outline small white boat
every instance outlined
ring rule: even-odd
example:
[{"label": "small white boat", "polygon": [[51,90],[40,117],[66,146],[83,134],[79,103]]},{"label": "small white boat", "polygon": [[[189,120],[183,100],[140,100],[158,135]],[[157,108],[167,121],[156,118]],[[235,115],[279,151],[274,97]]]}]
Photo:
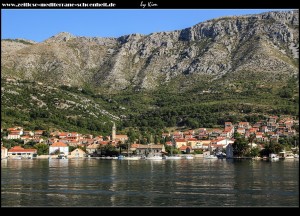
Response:
[{"label": "small white boat", "polygon": [[134,156],[130,157],[124,157],[123,160],[138,160],[142,159],[138,156]]},{"label": "small white boat", "polygon": [[20,160],[23,158],[20,156],[15,156],[17,157],[12,157],[9,159]]},{"label": "small white boat", "polygon": [[288,159],[294,159],[295,158],[294,154],[288,154],[283,158]]},{"label": "small white boat", "polygon": [[156,155],[147,155],[149,156],[145,158],[148,160],[162,160],[162,156]]},{"label": "small white boat", "polygon": [[298,154],[294,154],[294,158],[299,158],[299,155]]},{"label": "small white boat", "polygon": [[204,159],[218,159],[218,157],[214,155],[207,155],[209,156],[205,156]]},{"label": "small white boat", "polygon": [[176,160],[183,159],[179,156],[165,156],[165,159],[170,160]]},{"label": "small white boat", "polygon": [[188,159],[194,159],[194,157],[190,155],[189,155],[184,158]]},{"label": "small white boat", "polygon": [[269,156],[269,157],[271,161],[275,161],[279,160],[279,156],[277,154],[271,153]]},{"label": "small white boat", "polygon": [[64,153],[62,153],[58,155],[57,158],[58,159],[67,159],[67,157],[68,156],[64,155]]}]

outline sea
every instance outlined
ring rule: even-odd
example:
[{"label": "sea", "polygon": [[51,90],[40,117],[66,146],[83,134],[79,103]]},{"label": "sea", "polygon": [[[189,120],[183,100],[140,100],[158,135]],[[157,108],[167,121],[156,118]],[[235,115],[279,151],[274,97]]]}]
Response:
[{"label": "sea", "polygon": [[299,207],[299,159],[283,159],[278,161],[244,160],[197,159],[165,160],[158,161],[144,160],[131,161],[120,160],[91,159],[33,159],[15,160],[9,159],[1,160],[1,207],[8,207],[197,207]]}]

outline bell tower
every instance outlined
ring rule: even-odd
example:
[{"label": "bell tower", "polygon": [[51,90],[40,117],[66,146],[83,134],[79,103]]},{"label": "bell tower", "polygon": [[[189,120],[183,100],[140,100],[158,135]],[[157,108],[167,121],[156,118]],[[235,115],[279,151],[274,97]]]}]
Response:
[{"label": "bell tower", "polygon": [[113,122],[112,133],[112,138],[111,136],[112,140],[113,142],[116,138],[116,129],[115,122]]}]

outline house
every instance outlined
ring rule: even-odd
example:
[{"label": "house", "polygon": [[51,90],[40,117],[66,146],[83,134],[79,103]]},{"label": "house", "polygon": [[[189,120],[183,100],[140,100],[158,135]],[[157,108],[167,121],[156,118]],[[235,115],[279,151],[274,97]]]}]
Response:
[{"label": "house", "polygon": [[146,155],[151,152],[154,153],[156,153],[165,152],[165,148],[164,145],[148,144],[150,145],[139,145],[136,149],[137,154],[142,155]]},{"label": "house", "polygon": [[7,148],[3,147],[2,145],[1,147],[1,159],[7,158],[8,154],[8,152]]},{"label": "house", "polygon": [[35,130],[34,135],[38,137],[38,136],[42,136],[44,132],[44,130]]},{"label": "house", "polygon": [[68,133],[66,132],[62,132],[58,134],[58,138],[61,139],[63,139],[67,137]]},{"label": "house", "polygon": [[23,140],[24,144],[28,143],[28,142],[33,140],[33,138],[28,136],[23,136],[19,139]]},{"label": "house", "polygon": [[262,141],[263,137],[263,132],[257,132],[255,133],[256,137],[257,140]]},{"label": "house", "polygon": [[130,146],[130,151],[136,151],[137,147],[141,144],[135,144],[137,143],[133,144]]},{"label": "house", "polygon": [[35,157],[36,157],[37,153],[37,149],[25,149],[20,146],[14,146],[14,147],[8,150],[8,158],[14,159],[15,158],[26,158],[31,159]]},{"label": "house", "polygon": [[276,123],[279,117],[277,116],[270,116],[268,120],[269,123]]},{"label": "house", "polygon": [[232,137],[232,136],[234,132],[234,127],[225,127],[224,131],[221,133],[221,136],[226,137]]},{"label": "house", "polygon": [[206,128],[199,128],[197,137],[199,138],[197,139],[203,139],[208,137],[208,134]]},{"label": "house", "polygon": [[118,141],[122,141],[120,142],[124,143],[128,140],[128,136],[126,135],[115,135],[115,140],[117,144]]},{"label": "house", "polygon": [[264,126],[261,127],[261,132],[265,133],[269,132],[268,127],[264,125]]},{"label": "house", "polygon": [[211,137],[216,137],[220,136],[220,135],[222,132],[222,130],[217,128],[213,128],[209,135]]},{"label": "house", "polygon": [[201,140],[197,140],[193,146],[192,145],[192,149],[196,150],[197,149],[203,149],[203,142],[207,142],[208,141],[210,144],[210,140]]},{"label": "house", "polygon": [[[18,130],[23,131],[23,128],[19,126],[16,126],[12,128],[8,128],[7,131],[9,132]],[[22,134],[21,133],[21,135],[22,135]]]},{"label": "house", "polygon": [[195,131],[193,130],[187,130],[189,131],[185,131],[184,133],[185,137],[187,135],[194,135],[195,133]]},{"label": "house", "polygon": [[246,134],[245,133],[245,128],[239,128],[235,131],[238,133],[242,135]]},{"label": "house", "polygon": [[179,139],[183,138],[183,133],[179,131],[175,131],[175,133],[174,131],[172,135],[174,139]]},{"label": "house", "polygon": [[49,150],[49,154],[54,154],[58,152],[60,153],[64,153],[64,155],[68,155],[69,153],[69,147],[68,145],[64,143],[59,141],[60,142],[56,142],[51,145],[50,144]]},{"label": "house", "polygon": [[251,127],[249,123],[250,122],[239,122],[238,124],[238,128],[250,129],[249,128]]},{"label": "house", "polygon": [[191,134],[186,134],[185,137],[185,139],[188,139],[193,138],[193,135]]},{"label": "house", "polygon": [[87,153],[90,154],[95,154],[93,153],[100,154],[101,153],[100,146],[100,144],[91,144],[87,146],[86,149]]},{"label": "house", "polygon": [[23,131],[23,135],[26,136],[34,136],[34,133],[31,131]]},{"label": "house", "polygon": [[48,139],[44,142],[49,145],[50,145],[56,142],[58,142],[58,139],[56,138],[50,138],[52,139]]},{"label": "house", "polygon": [[184,145],[187,145],[187,143],[185,139],[175,139],[175,147],[178,148],[179,148]]},{"label": "house", "polygon": [[214,140],[211,140],[211,144],[216,146],[217,147],[227,148],[225,147],[229,144],[233,144],[234,143],[234,139],[220,137]]},{"label": "house", "polygon": [[62,132],[58,135],[59,137],[59,139],[64,139],[69,141],[74,140],[79,141],[79,139],[80,135],[78,133],[74,132],[69,132],[71,133],[67,132]]},{"label": "house", "polygon": [[7,139],[20,139],[20,134],[18,133],[10,132],[12,133],[8,134]]},{"label": "house", "polygon": [[170,141],[169,141],[165,143],[167,147],[168,146],[173,146],[173,143]]},{"label": "house", "polygon": [[189,146],[184,146],[184,145],[180,147],[179,150],[183,153],[187,153],[188,154],[192,152],[192,148]]},{"label": "house", "polygon": [[208,150],[210,145],[211,145],[211,140],[200,140],[200,144],[199,147],[201,147],[204,151],[204,149]]},{"label": "house", "polygon": [[69,158],[82,158],[86,157],[86,153],[81,149],[79,148],[77,148],[71,152]]},{"label": "house", "polygon": [[225,126],[225,128],[228,127],[233,127],[233,126],[232,122],[225,122],[224,128]]},{"label": "house", "polygon": [[197,145],[195,144],[199,141],[195,138],[191,138],[187,139],[187,146],[191,146],[189,147],[193,148]]},{"label": "house", "polygon": [[271,131],[275,131],[277,129],[278,125],[277,123],[268,122],[267,125],[268,130]]}]

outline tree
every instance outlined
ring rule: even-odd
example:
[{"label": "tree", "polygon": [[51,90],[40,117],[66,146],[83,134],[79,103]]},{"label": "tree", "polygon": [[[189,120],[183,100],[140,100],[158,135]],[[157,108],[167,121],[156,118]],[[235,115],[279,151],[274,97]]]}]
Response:
[{"label": "tree", "polygon": [[50,137],[50,132],[46,130],[44,130],[42,134],[42,136],[46,137]]},{"label": "tree", "polygon": [[123,143],[120,141],[119,140],[116,146],[116,148],[119,148],[119,154],[121,154],[122,150],[128,149],[127,148],[127,144]]},{"label": "tree", "polygon": [[264,145],[264,149],[262,150],[260,154],[263,156],[267,156],[272,153],[276,153],[277,155],[281,150],[282,152],[283,146],[278,143],[277,141],[271,140],[270,142]]},{"label": "tree", "polygon": [[258,156],[260,152],[260,149],[258,147],[254,147],[253,149],[252,147],[249,153],[249,156],[254,157]]},{"label": "tree", "polygon": [[232,146],[233,148],[233,153],[234,155],[239,157],[244,156],[247,151],[249,147],[247,142],[245,138],[240,138],[236,139]]},{"label": "tree", "polygon": [[78,147],[73,146],[69,146],[69,152],[75,151],[74,150]]},{"label": "tree", "polygon": [[40,155],[48,155],[49,150],[49,146],[46,144],[39,143],[33,146],[35,147],[33,148],[37,149],[37,154]]},{"label": "tree", "polygon": [[235,140],[236,139],[241,138],[241,134],[235,131],[233,136]]},{"label": "tree", "polygon": [[29,141],[25,144],[23,146],[26,150],[26,148],[30,148],[35,147],[33,146],[37,143],[35,141],[31,140]]},{"label": "tree", "polygon": [[60,153],[60,149],[56,149],[55,151],[50,154],[52,155],[59,155]]}]

